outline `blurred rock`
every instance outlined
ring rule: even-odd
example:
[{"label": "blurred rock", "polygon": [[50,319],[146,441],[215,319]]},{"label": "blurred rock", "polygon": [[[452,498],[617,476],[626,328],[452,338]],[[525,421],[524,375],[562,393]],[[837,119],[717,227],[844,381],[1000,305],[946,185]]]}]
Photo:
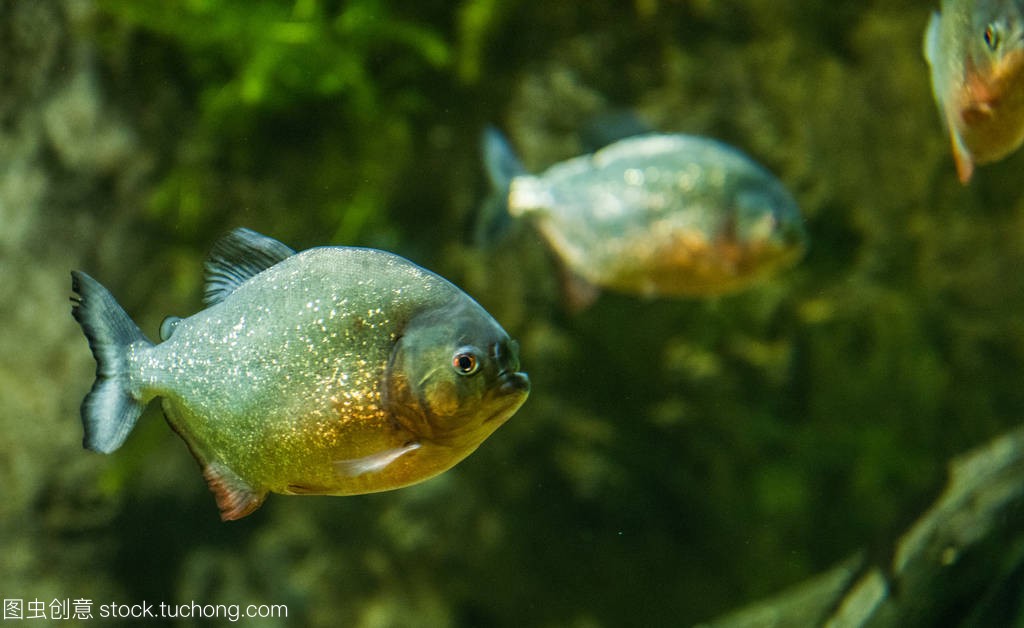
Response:
[{"label": "blurred rock", "polygon": [[[825,626],[831,628],[880,628],[918,626],[1018,625],[1022,618],[1019,596],[1019,573],[1024,557],[1016,550],[1024,543],[1024,428],[1018,429],[955,459],[950,465],[948,486],[932,507],[895,543],[891,565],[865,566],[864,560],[856,556],[823,575],[789,591],[701,626],[708,628],[723,628]],[[1009,585],[1015,594],[1011,597],[1000,593]]]},{"label": "blurred rock", "polygon": [[117,180],[135,142],[132,130],[106,108],[95,87],[97,69],[89,52],[93,44],[80,29],[87,25],[92,2],[69,0],[65,2],[0,2],[0,175],[0,306],[0,433],[5,435],[0,454],[0,467],[4,480],[4,499],[0,501],[0,592],[7,598],[39,599],[108,597],[121,590],[119,581],[103,566],[111,532],[107,527],[119,502],[99,490],[97,458],[82,454],[78,405],[89,384],[79,376],[93,372],[91,357],[70,317],[68,271],[93,253],[101,226],[118,233],[99,220],[118,200],[105,186]]}]

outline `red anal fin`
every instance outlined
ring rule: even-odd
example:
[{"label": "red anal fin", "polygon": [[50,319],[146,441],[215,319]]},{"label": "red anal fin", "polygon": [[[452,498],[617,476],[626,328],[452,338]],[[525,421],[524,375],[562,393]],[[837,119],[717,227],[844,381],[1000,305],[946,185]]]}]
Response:
[{"label": "red anal fin", "polygon": [[[956,164],[956,175],[963,184],[967,185],[974,173],[974,159],[957,130],[954,114],[949,113],[946,119],[946,126],[949,130],[949,141],[952,145],[953,153],[953,160]],[[964,121],[970,123],[968,119],[972,116],[988,115],[986,110],[978,108],[970,108],[959,111],[959,117]]]},{"label": "red anal fin", "polygon": [[950,135],[951,136],[952,150],[959,179],[962,184],[966,185],[972,177],[974,169],[974,162],[970,153],[963,145],[958,134],[951,126]]},{"label": "red anal fin", "polygon": [[204,466],[203,474],[208,483],[210,489],[214,494],[220,513],[221,521],[236,520],[246,516],[258,508],[266,497],[266,492],[257,492],[244,480],[224,465],[220,463],[214,462]]},{"label": "red anal fin", "polygon": [[958,177],[961,183],[965,185],[969,182],[972,177],[974,169],[974,164],[970,156],[961,151],[954,142],[954,158]]}]

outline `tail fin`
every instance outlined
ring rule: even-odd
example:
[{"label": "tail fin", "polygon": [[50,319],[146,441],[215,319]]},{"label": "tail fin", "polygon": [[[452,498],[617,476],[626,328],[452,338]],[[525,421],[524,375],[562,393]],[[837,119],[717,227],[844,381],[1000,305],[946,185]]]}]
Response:
[{"label": "tail fin", "polygon": [[481,145],[485,167],[489,178],[494,188],[500,190],[508,187],[514,177],[528,173],[504,136],[496,127],[487,126],[482,136]]},{"label": "tail fin", "polygon": [[84,430],[83,446],[102,453],[110,453],[121,446],[147,404],[132,395],[128,383],[128,349],[136,341],[151,344],[106,288],[83,272],[72,271],[72,289],[76,294],[73,298],[72,314],[81,326],[97,363],[96,380],[82,403],[81,412]]},{"label": "tail fin", "polygon": [[481,210],[475,233],[476,240],[479,245],[488,246],[499,240],[507,233],[512,221],[508,211],[508,200],[511,181],[517,176],[528,173],[501,132],[491,125],[484,130],[481,140],[481,149],[485,168],[492,186],[493,192],[485,202]]}]

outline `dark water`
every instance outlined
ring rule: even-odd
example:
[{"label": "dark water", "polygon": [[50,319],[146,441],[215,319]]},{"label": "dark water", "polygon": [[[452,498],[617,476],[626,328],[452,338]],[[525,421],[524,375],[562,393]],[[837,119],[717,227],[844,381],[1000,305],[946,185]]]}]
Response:
[{"label": "dark water", "polygon": [[[258,625],[588,626],[683,625],[706,620],[811,577],[860,550],[879,557],[941,491],[948,459],[1017,425],[1022,410],[1024,217],[1020,154],[979,170],[969,188],[958,185],[919,47],[932,2],[668,1],[541,3],[489,0],[450,2],[72,2],[0,3],[0,322],[0,475],[0,597],[25,601],[85,600],[98,620],[104,604],[157,604],[285,605],[288,615]],[[396,492],[348,498],[272,496],[261,510],[239,522],[222,524],[194,461],[152,406],[122,450],[105,457],[81,450],[78,406],[94,375],[88,349],[69,313],[69,269],[82,268],[103,281],[151,337],[167,314],[186,315],[200,307],[202,258],[215,238],[243,224],[300,248],[329,243],[384,247],[443,274],[477,298],[518,340],[534,392],[516,416],[455,470],[425,484]],[[488,192],[479,158],[478,133],[489,122],[503,127],[535,171],[584,151],[586,122],[622,109],[635,112],[656,129],[713,136],[741,148],[775,173],[795,195],[806,217],[811,247],[798,267],[740,295],[704,300],[645,300],[607,293],[580,315],[565,310],[551,256],[526,228],[498,247],[480,252],[470,241],[475,216]]]}]

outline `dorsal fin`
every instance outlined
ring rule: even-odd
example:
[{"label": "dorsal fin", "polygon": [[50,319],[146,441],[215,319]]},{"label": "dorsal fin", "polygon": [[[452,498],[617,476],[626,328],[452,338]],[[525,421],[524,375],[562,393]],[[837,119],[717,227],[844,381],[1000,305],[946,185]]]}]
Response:
[{"label": "dorsal fin", "polygon": [[295,254],[294,250],[278,241],[246,228],[238,228],[216,242],[205,264],[205,273],[206,285],[204,301],[208,307],[222,301],[243,283],[264,270]]}]

